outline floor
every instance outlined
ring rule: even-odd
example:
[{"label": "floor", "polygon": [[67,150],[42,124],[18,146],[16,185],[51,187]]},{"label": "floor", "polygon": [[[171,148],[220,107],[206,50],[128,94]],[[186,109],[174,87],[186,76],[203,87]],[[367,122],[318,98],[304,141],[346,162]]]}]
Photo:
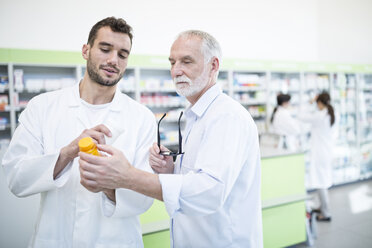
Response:
[{"label": "floor", "polygon": [[[355,183],[334,187],[329,190],[332,215],[332,222],[317,222],[317,239],[315,239],[312,247],[319,248],[372,248],[372,180],[368,180]],[[305,243],[294,246],[290,248],[300,248],[309,247]]]}]

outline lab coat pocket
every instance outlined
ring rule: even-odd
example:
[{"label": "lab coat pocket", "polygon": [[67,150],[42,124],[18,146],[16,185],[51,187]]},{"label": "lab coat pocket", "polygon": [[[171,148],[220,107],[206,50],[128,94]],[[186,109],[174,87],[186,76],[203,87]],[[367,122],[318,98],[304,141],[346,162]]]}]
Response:
[{"label": "lab coat pocket", "polygon": [[111,137],[105,136],[105,141],[107,145],[112,145],[117,141],[120,136],[124,134],[124,131],[120,132],[112,132],[112,136]]},{"label": "lab coat pocket", "polygon": [[117,140],[119,136],[120,136],[125,132],[124,128],[119,125],[116,123],[110,120],[108,120],[104,122],[104,124],[110,131],[112,135],[111,137],[105,137],[106,141],[106,144],[111,145]]}]

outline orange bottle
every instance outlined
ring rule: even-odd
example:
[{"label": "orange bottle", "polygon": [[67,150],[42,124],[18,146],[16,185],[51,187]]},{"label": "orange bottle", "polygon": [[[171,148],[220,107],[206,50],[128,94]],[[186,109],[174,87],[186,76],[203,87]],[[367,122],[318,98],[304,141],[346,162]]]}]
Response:
[{"label": "orange bottle", "polygon": [[91,137],[87,137],[80,139],[79,143],[78,143],[80,151],[83,152],[98,156],[100,156],[100,155],[97,149],[96,145]]}]

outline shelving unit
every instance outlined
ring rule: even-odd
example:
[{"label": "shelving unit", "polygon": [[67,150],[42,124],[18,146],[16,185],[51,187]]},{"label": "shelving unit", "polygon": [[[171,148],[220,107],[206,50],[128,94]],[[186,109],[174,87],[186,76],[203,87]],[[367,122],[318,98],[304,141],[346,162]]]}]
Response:
[{"label": "shelving unit", "polygon": [[232,93],[232,88],[230,84],[228,83],[232,80],[230,79],[232,76],[229,71],[221,70],[219,73],[218,77],[217,82],[220,86],[224,93],[231,95]]},{"label": "shelving unit", "polygon": [[176,93],[174,84],[171,78],[169,69],[155,69],[145,68],[143,69],[139,68],[139,84],[140,102],[150,108],[150,109],[155,115],[158,121],[165,112],[167,115],[161,123],[160,132],[161,141],[162,145],[166,146],[172,150],[177,151],[178,145],[178,118],[181,111],[187,106],[186,99],[180,96]]},{"label": "shelving unit", "polygon": [[323,91],[329,91],[330,87],[330,83],[331,73],[325,73],[309,72],[305,72],[304,75],[304,83],[302,89],[305,94],[305,96],[309,96],[309,98],[307,99],[303,99],[303,102],[308,101],[315,96]]},{"label": "shelving unit", "polygon": [[276,96],[277,98],[278,93],[288,94],[292,96],[290,101],[291,105],[291,114],[295,117],[298,113],[300,109],[301,99],[302,95],[301,94],[301,72],[281,72],[275,71],[270,73],[270,80],[268,88],[269,96],[269,103],[268,110],[269,108],[270,117],[271,119],[271,114],[277,103]]},{"label": "shelving unit", "polygon": [[234,99],[240,103],[249,111],[256,123],[258,130],[260,134],[266,132],[267,104],[267,73],[263,71],[259,72],[251,71],[244,71],[232,71],[233,76],[232,89],[232,95]]},{"label": "shelving unit", "polygon": [[135,83],[137,82],[136,77],[136,70],[133,68],[127,68],[123,77],[118,83],[118,87],[120,90],[122,92],[126,94],[132,98],[136,100],[139,98],[137,94],[138,90],[138,85]]},{"label": "shelving unit", "polygon": [[[372,177],[372,65],[352,65],[255,61],[227,58],[223,60],[217,82],[221,85],[224,92],[238,101],[250,112],[256,123],[260,134],[266,132],[271,114],[276,102],[276,95],[280,92],[292,94],[293,116],[302,111],[310,111],[316,109],[307,109],[307,101],[325,89],[331,93],[332,102],[338,115],[338,137],[336,151],[337,156],[334,161],[334,180],[336,184]],[[0,49],[0,148],[5,150],[16,127],[19,114],[27,104],[30,98],[40,93],[70,85],[80,81],[85,71],[85,63],[79,52],[33,51],[10,49]],[[176,151],[178,144],[178,127],[177,122],[180,112],[187,107],[186,99],[177,95],[170,75],[168,58],[164,56],[131,55],[128,67],[123,78],[118,85],[120,90],[139,102],[144,104],[151,109],[158,119],[166,112],[167,116],[161,125],[162,144]],[[304,144],[308,136],[305,131]],[[184,127],[183,121],[180,128]],[[22,87],[19,80],[23,82]]]},{"label": "shelving unit", "polygon": [[331,86],[331,99],[333,99],[333,104],[335,111],[336,117],[338,120],[336,124],[338,129],[334,155],[334,168],[333,172],[334,182],[336,184],[354,181],[358,179],[360,174],[359,156],[357,150],[358,146],[356,109],[357,109],[356,80],[356,75],[349,73],[342,73],[340,72],[333,75],[333,83]]},{"label": "shelving unit", "polygon": [[0,62],[0,149],[2,149],[8,145],[11,136],[10,113],[11,113],[10,108],[9,85],[8,68],[7,64],[1,64]]},{"label": "shelving unit", "polygon": [[358,90],[359,94],[358,99],[359,100],[358,105],[358,135],[360,137],[359,144],[360,168],[360,172],[361,178],[370,178],[372,175],[372,74],[359,74],[358,77],[360,83],[358,85]]}]

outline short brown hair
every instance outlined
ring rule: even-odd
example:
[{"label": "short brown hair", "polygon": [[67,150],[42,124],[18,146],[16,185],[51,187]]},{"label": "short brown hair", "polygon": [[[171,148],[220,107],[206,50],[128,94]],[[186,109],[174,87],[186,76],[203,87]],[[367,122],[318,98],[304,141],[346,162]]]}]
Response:
[{"label": "short brown hair", "polygon": [[132,45],[133,34],[132,33],[132,27],[129,25],[127,23],[124,19],[120,18],[110,17],[108,17],[96,23],[92,28],[89,34],[88,41],[88,45],[89,43],[92,47],[96,38],[98,30],[103,27],[109,26],[113,32],[117,32],[127,34],[129,37]]}]

